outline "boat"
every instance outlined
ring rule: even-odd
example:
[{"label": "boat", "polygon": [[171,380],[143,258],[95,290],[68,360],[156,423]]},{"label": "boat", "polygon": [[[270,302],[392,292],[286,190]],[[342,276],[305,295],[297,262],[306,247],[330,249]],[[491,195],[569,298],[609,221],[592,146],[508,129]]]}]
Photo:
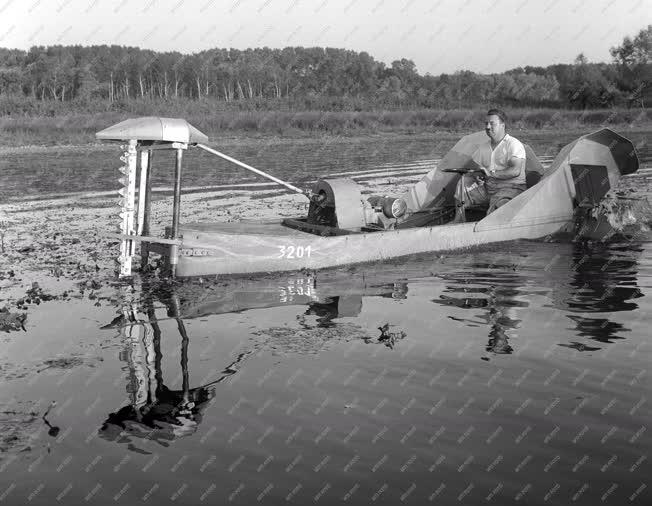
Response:
[{"label": "boat", "polygon": [[[478,132],[462,137],[434,168],[402,195],[396,197],[378,196],[363,198],[359,185],[349,178],[321,179],[307,192],[207,146],[208,137],[183,119],[144,117],[124,121],[97,133],[98,139],[125,143],[123,159],[121,233],[114,236],[120,239],[120,276],[130,276],[137,243],[141,244],[141,265],[147,264],[149,253],[158,253],[166,259],[172,276],[181,277],[246,274],[319,269],[352,264],[381,261],[422,253],[450,251],[521,239],[541,239],[564,233],[599,239],[606,233],[604,222],[592,212],[622,176],[638,171],[639,161],[633,142],[606,127],[580,137],[563,148],[545,170],[530,147],[526,146],[527,190],[488,215],[484,210],[471,208],[459,218],[462,204],[455,197],[462,174],[478,169],[471,157],[480,144],[486,142],[486,133]],[[179,223],[183,152],[192,147],[201,148],[306,196],[309,200],[308,216],[253,222],[207,223]],[[174,150],[176,157],[172,225],[166,228],[166,237],[149,236],[149,222],[151,163],[153,150]]]}]

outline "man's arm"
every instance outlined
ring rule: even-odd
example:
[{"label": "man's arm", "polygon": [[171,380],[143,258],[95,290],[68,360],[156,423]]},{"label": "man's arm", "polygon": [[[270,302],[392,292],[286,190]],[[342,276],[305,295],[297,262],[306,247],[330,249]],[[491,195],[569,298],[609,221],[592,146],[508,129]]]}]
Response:
[{"label": "man's arm", "polygon": [[524,168],[525,164],[525,159],[514,156],[508,160],[506,168],[491,175],[491,177],[502,180],[509,179],[513,178],[519,175]]},{"label": "man's arm", "polygon": [[492,172],[487,168],[481,165],[480,170],[488,177],[503,180],[510,179],[515,177],[519,175],[525,164],[525,159],[516,157],[513,157],[508,160],[506,169],[501,170]]}]

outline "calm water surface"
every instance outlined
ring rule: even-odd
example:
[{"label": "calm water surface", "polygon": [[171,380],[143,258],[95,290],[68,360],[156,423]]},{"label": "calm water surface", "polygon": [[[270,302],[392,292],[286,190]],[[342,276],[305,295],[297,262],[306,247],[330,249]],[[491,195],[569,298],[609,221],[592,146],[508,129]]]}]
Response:
[{"label": "calm water surface", "polygon": [[[234,157],[280,178],[300,184],[314,181],[317,177],[346,173],[358,173],[388,171],[402,173],[426,172],[434,167],[438,159],[452,147],[459,137],[447,133],[439,139],[434,133],[432,137],[400,135],[383,138],[346,138],[304,139],[297,142],[253,140],[249,143],[216,140],[210,145]],[[116,191],[117,185],[120,149],[117,144],[108,144],[104,147],[82,148],[52,148],[44,151],[10,152],[0,157],[0,172],[3,176],[0,192],[1,199],[43,198],[62,193]],[[183,184],[185,188],[220,186],[226,184],[259,183],[267,181],[215,156],[194,148],[184,156]],[[563,146],[577,138],[580,134],[563,132],[517,134],[519,138],[531,145],[544,164],[550,161]],[[153,184],[155,188],[171,188],[172,184],[174,157],[168,152],[155,154]],[[652,157],[650,149],[651,132],[624,132],[637,146],[642,159],[649,161]]]},{"label": "calm water surface", "polygon": [[[652,287],[652,243],[645,233],[635,240],[592,246],[564,243],[516,242],[449,256],[423,255],[404,261],[318,272],[167,285],[145,280],[102,288],[99,299],[83,297],[31,306],[25,331],[3,337],[1,400],[4,445],[0,458],[0,503],[15,504],[427,504],[650,504],[650,319]],[[410,153],[391,158],[388,146],[370,146],[349,157],[363,160],[381,156],[384,164],[400,164]],[[90,187],[105,190],[103,180],[86,158]],[[630,183],[642,194],[650,193],[645,172]]]}]

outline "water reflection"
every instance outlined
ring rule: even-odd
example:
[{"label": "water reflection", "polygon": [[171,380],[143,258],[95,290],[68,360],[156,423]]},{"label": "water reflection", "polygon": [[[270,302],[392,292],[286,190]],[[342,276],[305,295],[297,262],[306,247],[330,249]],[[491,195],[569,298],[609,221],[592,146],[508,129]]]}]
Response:
[{"label": "water reflection", "polygon": [[[566,315],[574,322],[578,336],[603,343],[611,343],[618,339],[625,339],[622,334],[631,330],[623,324],[609,319],[609,313],[633,311],[639,307],[635,300],[643,296],[637,283],[638,271],[638,259],[642,250],[641,245],[620,243],[602,244],[577,244],[573,245],[570,268],[569,292],[564,301],[564,306],[570,311],[576,313],[604,313],[598,317],[575,314]],[[592,351],[590,347],[585,347],[580,351]]]},{"label": "water reflection", "polygon": [[[528,308],[529,303],[525,297],[528,293],[523,288],[526,284],[524,278],[515,272],[513,265],[508,265],[481,263],[472,263],[467,269],[447,274],[443,276],[447,283],[445,292],[456,294],[456,296],[443,295],[433,300],[436,304],[456,307],[461,309],[482,310],[480,314],[473,314],[476,319],[448,317],[474,327],[485,326],[489,327],[488,340],[484,350],[492,354],[512,354],[514,349],[509,340],[518,336],[517,331],[522,322],[518,314],[518,308]],[[482,360],[490,360],[487,356]]]},{"label": "water reflection", "polygon": [[637,284],[637,261],[642,249],[636,245],[606,244],[586,244],[578,243],[573,246],[571,270],[572,274],[571,293],[566,303],[571,310],[586,312],[606,312],[629,311],[637,309],[638,305],[632,300],[642,296]]},{"label": "water reflection", "polygon": [[[364,296],[378,296],[399,299],[406,298],[407,283],[384,284],[372,287],[343,287],[341,283],[317,289],[315,279],[303,276],[292,276],[281,280],[231,280],[230,284],[190,281],[174,285],[155,285],[140,287],[141,299],[124,305],[119,316],[102,328],[117,328],[124,347],[118,357],[126,364],[128,404],[109,414],[98,432],[103,439],[126,444],[129,450],[140,453],[151,453],[138,445],[138,439],[146,439],[167,447],[174,439],[194,434],[202,420],[204,411],[214,398],[216,386],[239,372],[248,360],[264,349],[311,353],[320,351],[325,343],[332,340],[343,341],[359,339],[367,343],[380,344],[393,349],[407,334],[386,322],[378,328],[375,336],[356,325],[338,319],[358,316],[362,310]],[[231,362],[224,366],[213,381],[194,387],[190,385],[189,349],[190,341],[185,321],[189,319],[280,306],[297,307],[296,319],[299,329],[288,327],[273,327],[252,332],[255,337]],[[176,335],[165,337],[178,339],[182,388],[174,390],[165,385],[163,377],[162,323],[176,322]],[[162,321],[157,315],[157,305],[160,309],[162,304],[167,315]],[[323,295],[334,292],[342,295]]]},{"label": "water reflection", "polygon": [[[137,438],[147,438],[165,446],[175,439],[195,432],[220,383],[234,376],[258,354],[319,353],[331,344],[360,341],[395,349],[406,336],[404,331],[385,319],[363,328],[359,323],[366,297],[395,299],[399,305],[407,298],[409,283],[400,275],[419,280],[414,302],[420,304],[418,292],[431,283],[434,290],[444,290],[433,302],[442,308],[449,318],[481,331],[484,336],[484,359],[519,352],[519,334],[523,325],[542,326],[541,313],[553,309],[551,317],[572,322],[573,336],[556,344],[576,351],[591,352],[601,349],[594,342],[613,343],[630,331],[625,319],[616,320],[616,314],[636,311],[641,293],[637,281],[641,248],[631,244],[592,246],[576,244],[536,245],[537,251],[517,256],[511,254],[494,263],[486,262],[487,252],[470,255],[453,265],[438,264],[439,273],[428,280],[422,275],[434,269],[433,260],[414,260],[396,267],[379,266],[376,273],[369,267],[355,275],[339,270],[329,278],[301,274],[220,281],[187,280],[181,283],[144,286],[134,292],[141,298],[123,307],[122,314],[110,324],[119,329],[125,346],[119,357],[125,362],[128,380],[129,403],[108,416],[100,431],[102,438],[126,444],[132,451],[140,451]],[[188,356],[191,337],[186,331],[186,322],[194,319],[199,327],[213,315],[282,307],[283,311],[255,314],[241,352],[227,364],[217,365],[217,379],[197,386],[191,385]],[[164,383],[162,369],[161,328],[170,333],[170,322],[174,329],[167,341],[177,339],[181,370],[181,387],[175,390]],[[263,315],[282,315],[274,327]],[[527,333],[546,332],[536,326]]]},{"label": "water reflection", "polygon": [[161,342],[161,331],[151,300],[145,314],[140,314],[135,307],[125,308],[120,323],[125,322],[120,331],[125,347],[119,356],[127,365],[127,390],[130,402],[114,413],[110,413],[100,430],[100,436],[105,439],[127,444],[129,449],[141,453],[150,453],[136,446],[131,437],[145,438],[165,446],[173,439],[193,434],[202,420],[202,413],[215,393],[211,385],[223,380],[224,376],[213,382],[193,388],[189,385],[188,353],[189,339],[182,319],[176,318],[180,339],[180,358],[182,387],[179,391],[168,388],[163,381]]},{"label": "water reflection", "polygon": [[328,326],[328,320],[339,317],[355,317],[361,312],[363,296],[375,296],[396,299],[403,299],[407,297],[408,286],[407,282],[372,277],[375,281],[372,285],[362,279],[345,276],[334,272],[323,275],[318,279],[313,276],[300,274],[242,279],[234,278],[214,283],[201,280],[187,280],[173,289],[165,286],[149,286],[145,291],[169,306],[172,295],[177,296],[180,318],[195,318],[205,316],[284,306],[299,305],[309,306],[304,315],[321,315],[324,319],[324,324]]},{"label": "water reflection", "polygon": [[[575,329],[579,337],[585,337],[603,343],[612,343],[616,340],[625,339],[621,334],[630,330],[621,323],[614,322],[606,318],[595,318],[576,315],[568,315],[568,318],[572,320],[576,325]],[[587,351],[585,349],[581,351]]]},{"label": "water reflection", "polygon": [[468,310],[472,316],[461,316],[457,310],[447,317],[473,327],[488,327],[486,351],[492,354],[510,354],[514,352],[514,343],[526,314],[519,310],[529,308],[532,296],[546,294],[552,299],[554,307],[562,311],[574,326],[573,330],[578,338],[558,345],[581,351],[595,351],[601,349],[582,341],[587,339],[603,343],[611,343],[623,339],[630,330],[627,324],[615,320],[618,313],[636,311],[639,307],[637,300],[643,296],[638,285],[639,258],[643,247],[633,242],[600,244],[574,243],[541,246],[543,252],[553,253],[551,260],[544,253],[540,256],[547,263],[542,269],[538,268],[536,257],[520,259],[520,265],[504,262],[491,263],[475,261],[454,272],[441,274],[447,285],[443,294],[432,301],[439,305]]},{"label": "water reflection", "polygon": [[307,305],[308,307],[305,312],[297,317],[297,319],[302,327],[307,329],[314,328],[307,317],[312,315],[316,316],[316,327],[329,328],[336,326],[336,319],[342,317],[354,317],[360,314],[362,307],[362,295],[341,295],[326,298],[324,302],[318,301],[310,301]]}]

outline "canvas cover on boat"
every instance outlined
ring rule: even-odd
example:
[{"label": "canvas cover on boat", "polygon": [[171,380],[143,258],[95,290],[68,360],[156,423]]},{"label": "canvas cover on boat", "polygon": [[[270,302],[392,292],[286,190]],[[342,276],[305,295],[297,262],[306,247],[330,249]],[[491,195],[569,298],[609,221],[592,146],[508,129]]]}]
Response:
[{"label": "canvas cover on boat", "polygon": [[[481,145],[485,144],[490,141],[485,131],[480,131],[462,137],[442,159],[435,168],[428,173],[400,197],[406,200],[408,211],[412,213],[429,209],[435,209],[447,205],[454,205],[455,187],[461,175],[455,173],[446,172],[442,169],[468,169],[477,168],[477,164],[473,160],[473,155]],[[542,165],[531,148],[524,144],[526,152],[526,175],[528,186],[535,184],[542,176],[544,172]]]},{"label": "canvas cover on boat", "polygon": [[552,173],[565,161],[573,164],[606,165],[610,170],[610,180],[616,183],[618,175],[626,175],[638,171],[639,161],[633,144],[627,139],[609,129],[605,128],[595,132],[585,135],[564,146],[550,166],[545,171],[545,175]]},{"label": "canvas cover on boat", "polygon": [[[509,227],[527,227],[548,222],[572,221],[575,207],[581,203],[577,200],[586,200],[596,203],[608,190],[616,187],[621,176],[635,172],[638,168],[639,162],[633,144],[627,139],[608,129],[602,129],[584,136],[563,147],[546,171],[542,182],[527,190],[477,223],[474,231],[500,230]],[[592,190],[587,190],[587,181],[590,177]],[[598,193],[594,195],[581,194],[590,191]]]}]

